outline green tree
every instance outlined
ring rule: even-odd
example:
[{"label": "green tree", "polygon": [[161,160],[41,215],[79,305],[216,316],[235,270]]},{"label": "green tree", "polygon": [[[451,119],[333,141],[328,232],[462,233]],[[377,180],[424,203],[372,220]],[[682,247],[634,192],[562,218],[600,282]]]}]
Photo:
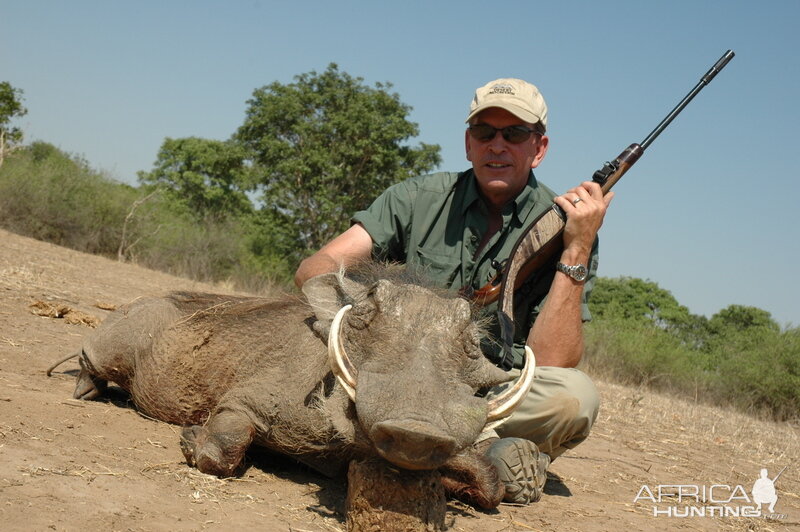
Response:
[{"label": "green tree", "polygon": [[744,408],[770,412],[778,419],[797,419],[800,414],[800,335],[796,329],[782,331],[768,323],[761,323],[740,328],[736,325],[725,330],[720,334],[713,353],[716,361],[720,380],[732,397],[734,403]]},{"label": "green tree", "polygon": [[654,282],[631,277],[609,278],[599,277],[597,281],[590,300],[592,312],[600,317],[607,316],[616,316],[651,323],[666,329],[679,327],[691,321],[691,315],[686,307],[680,304],[670,292],[661,288]]},{"label": "green tree", "polygon": [[22,141],[22,132],[20,128],[10,126],[11,120],[25,115],[28,111],[22,105],[22,90],[14,88],[6,81],[0,83],[0,165],[2,165],[6,157],[11,150]]},{"label": "green tree", "polygon": [[780,326],[772,318],[770,313],[756,307],[737,305],[730,305],[712,316],[707,325],[709,336],[704,351],[708,353],[709,368],[718,368],[732,360],[738,360],[747,352],[754,361],[760,357],[765,360],[773,355],[768,347],[781,336]]},{"label": "green tree", "polygon": [[198,219],[235,217],[252,211],[252,205],[242,187],[247,180],[248,167],[244,160],[245,151],[242,147],[231,141],[221,141],[190,137],[176,139],[166,138],[161,147],[152,172],[139,172],[139,180],[141,184],[162,186],[166,193],[167,197],[181,206]]},{"label": "green tree", "polygon": [[408,120],[410,107],[402,103],[396,93],[390,93],[391,84],[377,83],[374,88],[365,85],[362,78],[355,78],[338,70],[337,64],[330,64],[324,73],[311,72],[295,76],[295,83],[283,84],[276,82],[255,90],[248,104],[245,121],[233,137],[245,146],[254,165],[251,184],[261,195],[263,224],[282,234],[271,237],[275,245],[286,246],[285,252],[295,264],[309,250],[316,249],[349,226],[349,217],[355,211],[365,207],[388,186],[411,176],[430,171],[440,163],[439,146],[422,143],[416,149],[403,143],[418,134],[418,125]]},{"label": "green tree", "polygon": [[647,325],[656,327],[671,334],[689,347],[695,348],[705,344],[707,337],[707,319],[703,316],[691,314],[686,306],[681,305],[669,291],[661,288],[654,282],[631,277],[609,278],[599,277],[597,281],[590,300],[591,313],[599,318],[632,320]]},{"label": "green tree", "polygon": [[738,305],[733,304],[721,310],[712,317],[709,322],[709,326],[713,331],[721,332],[728,328],[742,331],[753,328],[763,328],[776,332],[780,331],[780,326],[772,318],[769,312],[759,308],[750,306]]}]

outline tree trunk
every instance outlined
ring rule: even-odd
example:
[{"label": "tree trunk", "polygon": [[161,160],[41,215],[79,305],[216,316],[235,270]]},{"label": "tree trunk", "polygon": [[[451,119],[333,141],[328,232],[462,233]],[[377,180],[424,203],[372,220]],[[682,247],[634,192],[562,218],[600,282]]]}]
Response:
[{"label": "tree trunk", "polygon": [[445,529],[446,499],[439,471],[418,471],[400,470],[383,460],[376,458],[361,461],[354,460],[350,463],[348,475],[348,491],[346,503],[346,529],[350,532],[440,531]]},{"label": "tree trunk", "polygon": [[5,131],[1,130],[0,131],[0,166],[2,166],[5,156]]}]

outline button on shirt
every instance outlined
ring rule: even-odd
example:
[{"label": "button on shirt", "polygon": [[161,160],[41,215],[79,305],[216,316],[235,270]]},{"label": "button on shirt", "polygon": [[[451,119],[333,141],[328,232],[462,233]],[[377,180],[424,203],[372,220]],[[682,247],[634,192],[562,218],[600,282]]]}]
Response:
[{"label": "button on shirt", "polygon": [[[555,193],[537,181],[531,171],[527,185],[519,195],[502,210],[502,226],[478,252],[478,248],[488,228],[488,209],[478,190],[473,170],[458,173],[446,172],[414,177],[390,187],[365,210],[356,213],[351,221],[361,223],[373,240],[372,254],[375,259],[401,262],[424,269],[428,277],[441,286],[457,290],[467,286],[477,289],[484,286],[497,272],[491,263],[507,259],[523,230],[540,215],[552,207]],[[527,334],[541,307],[555,273],[556,256],[524,284],[514,295],[515,341],[515,367],[521,367]],[[500,351],[499,327],[495,318],[483,344],[484,354],[497,363]],[[595,242],[589,266],[589,276],[584,287],[582,313],[584,321],[591,319],[587,302],[594,280],[597,264],[597,242]],[[494,303],[483,310],[491,316],[495,315],[498,306]]]}]

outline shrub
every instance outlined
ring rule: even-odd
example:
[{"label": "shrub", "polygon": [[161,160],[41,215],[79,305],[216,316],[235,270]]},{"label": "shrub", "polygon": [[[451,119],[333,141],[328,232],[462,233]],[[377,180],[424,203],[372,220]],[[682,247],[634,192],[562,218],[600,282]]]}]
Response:
[{"label": "shrub", "polygon": [[37,142],[15,153],[0,169],[0,226],[19,234],[81,251],[124,260],[200,281],[226,282],[235,288],[269,292],[275,282],[289,283],[291,279],[288,263],[285,259],[270,252],[269,239],[259,235],[260,227],[252,221],[253,215],[198,217],[186,204],[174,201],[151,187],[136,188],[116,182],[101,173],[93,171],[84,160],[64,153],[48,143]]},{"label": "shrub", "polygon": [[13,232],[85,252],[109,255],[116,251],[120,237],[121,223],[129,204],[137,197],[137,190],[114,182],[101,174],[92,171],[84,161],[67,155],[48,144],[36,143],[26,149],[18,152],[8,159],[0,171],[0,224]]},{"label": "shrub", "polygon": [[[800,330],[795,328],[782,331],[766,311],[753,307],[732,304],[709,319],[692,315],[666,292],[654,283],[628,278],[614,280],[600,279],[593,294],[592,310],[594,321],[586,325],[586,346],[584,366],[588,372],[626,384],[653,388],[691,396],[708,403],[730,405],[746,411],[767,415],[779,420],[800,418]],[[666,308],[671,312],[658,312]]]}]

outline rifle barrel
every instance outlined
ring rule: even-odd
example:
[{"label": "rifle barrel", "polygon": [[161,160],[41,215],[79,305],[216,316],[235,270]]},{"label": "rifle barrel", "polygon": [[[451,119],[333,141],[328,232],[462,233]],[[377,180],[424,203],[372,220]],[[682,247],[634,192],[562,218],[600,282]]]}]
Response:
[{"label": "rifle barrel", "polygon": [[667,116],[640,144],[642,151],[646,149],[685,107],[686,107],[702,88],[709,84],[712,79],[719,73],[735,55],[732,50],[728,50],[709,70],[696,85]]},{"label": "rifle barrel", "polygon": [[773,484],[777,481],[780,476],[781,476],[788,466],[789,465],[785,466],[784,467],[772,480]]}]

